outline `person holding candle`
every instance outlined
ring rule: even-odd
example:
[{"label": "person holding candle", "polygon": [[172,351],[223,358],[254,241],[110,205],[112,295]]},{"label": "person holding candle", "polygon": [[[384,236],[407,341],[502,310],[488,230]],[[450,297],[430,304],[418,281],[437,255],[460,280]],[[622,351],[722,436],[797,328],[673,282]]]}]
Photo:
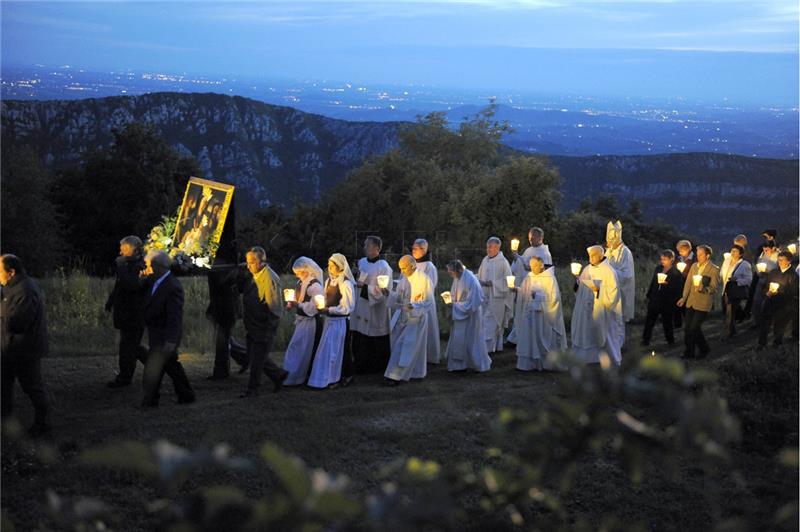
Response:
[{"label": "person holding candle", "polygon": [[291,298],[286,298],[287,310],[296,310],[295,329],[285,354],[283,368],[290,373],[284,383],[285,386],[299,385],[306,382],[309,374],[313,357],[319,343],[323,327],[322,320],[314,301],[314,297],[323,294],[323,271],[312,259],[305,257],[299,257],[293,264],[292,269],[298,280]]},{"label": "person holding candle", "polygon": [[324,295],[324,301],[319,301],[317,308],[319,313],[326,317],[320,340],[314,356],[311,373],[308,380],[308,386],[319,389],[341,385],[346,386],[352,382],[354,370],[353,365],[353,358],[350,346],[350,316],[355,307],[355,280],[344,255],[335,252],[329,259],[328,264],[329,279],[325,282],[324,293],[314,296],[314,300],[321,300]]},{"label": "person holding candle", "polygon": [[723,290],[722,302],[725,318],[725,332],[728,339],[736,335],[736,324],[742,311],[741,302],[747,300],[750,285],[753,279],[751,264],[743,259],[744,250],[739,244],[731,247],[728,269],[723,272],[722,278]]},{"label": "person holding candle", "polygon": [[276,365],[269,357],[270,352],[283,310],[280,280],[278,274],[271,269],[267,263],[266,251],[261,246],[254,246],[246,253],[246,264],[250,275],[242,287],[243,319],[246,332],[247,355],[250,363],[248,387],[239,397],[244,398],[252,398],[259,394],[261,374],[263,371],[273,383],[273,392],[279,392],[289,373]]},{"label": "person holding candle", "polygon": [[621,363],[621,350],[625,337],[621,295],[615,269],[611,267],[602,246],[597,245],[587,248],[589,263],[577,277],[577,290],[571,325],[571,334],[573,350],[580,361],[586,364],[598,364],[605,355],[618,367]]},{"label": "person holding candle", "polygon": [[[431,305],[428,309],[427,348],[427,363],[432,364],[439,364],[441,356],[441,348],[436,301],[434,297]],[[417,269],[429,277],[433,291],[438,286],[438,272],[435,264],[431,261],[429,251],[429,245],[426,239],[416,239],[411,248],[411,254],[415,260],[417,265]]]},{"label": "person holding candle", "polygon": [[352,350],[355,358],[355,371],[360,374],[381,372],[386,367],[390,353],[390,334],[389,311],[386,299],[381,288],[378,287],[378,276],[385,275],[392,279],[392,269],[386,261],[380,258],[382,241],[377,235],[366,236],[363,246],[365,256],[358,261],[355,306],[351,321]]},{"label": "person holding candle", "polygon": [[478,278],[457,259],[447,264],[448,273],[453,281],[450,292],[453,323],[451,329],[446,351],[447,369],[451,372],[461,372],[471,369],[478,372],[488,371],[491,367],[492,361],[488,354],[484,333],[483,314],[483,305],[484,293]]},{"label": "person holding candle", "polygon": [[391,334],[391,355],[384,374],[387,385],[394,386],[411,379],[423,379],[427,373],[428,331],[430,315],[429,309],[433,306],[434,295],[430,278],[418,268],[415,259],[410,255],[404,255],[399,261],[399,266],[405,282],[398,285],[398,289],[392,292],[383,288],[384,294],[388,299],[390,308],[397,310],[393,323]]},{"label": "person holding candle", "polygon": [[484,300],[483,307],[484,317],[485,337],[488,352],[492,353],[503,349],[503,341],[505,329],[513,315],[513,292],[509,289],[506,277],[512,275],[511,267],[501,251],[501,239],[493,236],[488,239],[486,244],[487,254],[482,261],[477,274],[484,291]]},{"label": "person holding candle", "polygon": [[717,292],[719,283],[719,268],[711,262],[712,250],[710,246],[704,245],[699,245],[696,252],[697,262],[692,265],[688,276],[684,284],[682,297],[677,301],[677,307],[686,307],[686,317],[684,325],[684,337],[685,345],[684,358],[695,358],[698,347],[701,355],[704,358],[710,352],[710,348],[702,330],[702,325],[713,305],[714,297]]},{"label": "person holding candle", "polygon": [[774,240],[766,239],[761,247],[762,251],[757,260],[753,282],[751,286],[752,299],[748,299],[748,304],[745,309],[745,313],[750,313],[754,319],[753,328],[758,329],[760,325],[761,313],[764,302],[764,288],[769,273],[777,268],[777,264],[779,251],[776,247]]},{"label": "person holding candle", "polygon": [[766,346],[770,327],[773,327],[773,346],[781,346],[786,329],[796,317],[798,310],[798,275],[791,265],[792,254],[786,250],[778,254],[778,267],[770,271],[767,275],[766,281],[761,289],[764,299],[763,309],[759,326],[758,350],[763,350]]},{"label": "person holding candle", "polygon": [[[692,250],[692,244],[689,240],[681,239],[676,244],[676,250],[678,254],[676,261],[676,267],[683,277],[684,282],[688,277],[691,266],[696,260],[695,254]],[[674,328],[681,328],[683,325],[683,319],[685,315],[685,307],[676,308],[673,314],[674,318]]]},{"label": "person holding candle", "polygon": [[675,305],[681,296],[684,282],[683,276],[675,266],[675,255],[673,251],[667,249],[660,252],[660,263],[655,269],[650,285],[646,294],[648,305],[641,343],[645,346],[650,344],[653,328],[660,315],[666,341],[670,346],[674,345],[674,314],[679,308]]},{"label": "person holding candle", "polygon": [[518,301],[522,301],[522,310],[515,318],[518,335],[517,354],[517,369],[522,371],[543,370],[559,370],[558,366],[548,361],[547,357],[550,352],[567,349],[567,341],[562,309],[560,292],[553,268],[546,269],[543,260],[536,255],[529,260],[531,272],[527,274],[516,294]]},{"label": "person holding candle", "polygon": [[619,219],[616,223],[608,222],[607,227],[605,256],[608,260],[609,265],[616,271],[621,295],[624,322],[628,322],[633,319],[635,312],[635,272],[633,255],[629,248],[622,242],[622,225]]},{"label": "person holding candle", "polygon": [[[521,256],[517,252],[513,252],[512,270],[515,280],[514,286],[520,287],[526,276],[530,271],[530,261],[533,256],[540,257],[546,268],[553,265],[552,257],[548,245],[543,243],[544,235],[544,231],[539,227],[532,227],[528,233],[528,238],[530,245]],[[516,325],[515,323],[508,335],[507,340],[510,343],[517,343]],[[521,315],[523,309],[519,301],[515,301],[514,316]]]}]

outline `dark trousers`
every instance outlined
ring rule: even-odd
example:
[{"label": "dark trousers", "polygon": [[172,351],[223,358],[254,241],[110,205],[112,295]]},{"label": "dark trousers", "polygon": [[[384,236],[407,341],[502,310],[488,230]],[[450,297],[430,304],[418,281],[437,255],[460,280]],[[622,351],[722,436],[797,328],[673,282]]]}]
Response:
[{"label": "dark trousers", "polygon": [[35,412],[34,424],[38,426],[47,426],[49,422],[50,400],[42,378],[41,369],[41,359],[37,356],[3,356],[1,365],[2,379],[2,418],[4,419],[13,413],[14,395],[14,389],[15,381],[18,380],[23,390],[29,397],[33,405]]},{"label": "dark trousers", "polygon": [[227,377],[230,373],[230,361],[231,357],[239,366],[246,367],[249,365],[246,348],[232,337],[233,324],[215,324],[215,356],[213,374],[214,377]]},{"label": "dark trousers", "polygon": [[770,326],[773,326],[773,341],[774,345],[781,345],[783,341],[783,337],[787,328],[796,319],[797,311],[794,304],[772,305],[770,301],[767,301],[764,306],[759,324],[759,335],[758,344],[764,347],[767,343],[767,339]]},{"label": "dark trousers", "polygon": [[165,373],[171,378],[178,400],[182,401],[194,399],[195,396],[183,367],[179,362],[177,351],[167,352],[160,347],[150,349],[145,366],[143,376],[143,385],[144,391],[143,406],[157,406],[159,399],[161,382]]},{"label": "dark trousers", "polygon": [[274,327],[270,327],[266,332],[266,334],[252,335],[248,333],[246,341],[247,347],[247,353],[250,364],[250,370],[248,386],[249,391],[259,389],[262,371],[271,381],[276,382],[283,378],[287,372],[274,363],[269,357],[269,353],[271,349],[275,333],[277,329],[278,321],[276,318]]},{"label": "dark trousers", "polygon": [[352,345],[352,355],[354,358],[355,372],[359,374],[382,373],[386,370],[391,352],[389,335],[379,336],[369,336],[356,331],[352,331],[351,336],[352,342],[345,342]]},{"label": "dark trousers", "polygon": [[144,333],[144,325],[120,329],[119,352],[119,372],[116,378],[117,381],[129,383],[133,380],[137,361],[141,361],[144,365],[147,357],[147,351],[145,347],[140,344]]},{"label": "dark trousers", "polygon": [[742,300],[736,299],[728,299],[727,295],[724,295],[722,301],[724,313],[724,331],[727,337],[733,337],[736,333],[736,324],[737,320],[741,319],[742,309],[741,304]]},{"label": "dark trousers", "polygon": [[[356,367],[352,348],[353,340],[353,335],[359,333],[356,333],[350,329],[350,323],[349,319],[346,319],[346,331],[342,364],[341,379],[348,379],[354,375],[356,371]],[[387,365],[388,363],[388,357],[387,359]]]},{"label": "dark trousers", "polygon": [[710,350],[708,343],[702,330],[702,325],[708,315],[708,312],[699,311],[689,307],[686,311],[684,326],[685,348],[684,356],[691,358],[695,356],[695,349],[699,348],[701,354],[706,355]]},{"label": "dark trousers", "polygon": [[652,305],[648,306],[642,339],[644,342],[649,343],[651,339],[653,329],[660,315],[665,338],[670,345],[674,343],[674,311],[671,305]]},{"label": "dark trousers", "polygon": [[685,307],[676,307],[673,312],[673,318],[674,328],[681,328],[683,325],[684,318],[686,311]]}]

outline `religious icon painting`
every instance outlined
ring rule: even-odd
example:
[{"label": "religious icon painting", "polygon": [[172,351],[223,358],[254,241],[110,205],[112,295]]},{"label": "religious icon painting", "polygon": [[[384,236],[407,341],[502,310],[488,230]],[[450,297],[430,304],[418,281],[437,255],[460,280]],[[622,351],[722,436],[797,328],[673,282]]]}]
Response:
[{"label": "religious icon painting", "polygon": [[215,256],[223,232],[224,226],[234,193],[234,186],[191,176],[188,182],[176,224],[173,245],[188,255],[195,256],[205,256],[211,258]]}]

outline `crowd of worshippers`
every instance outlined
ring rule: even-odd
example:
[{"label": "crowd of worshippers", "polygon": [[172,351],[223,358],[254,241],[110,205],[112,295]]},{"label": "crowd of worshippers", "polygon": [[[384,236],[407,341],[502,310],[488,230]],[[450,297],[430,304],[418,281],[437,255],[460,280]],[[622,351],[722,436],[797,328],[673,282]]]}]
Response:
[{"label": "crowd of worshippers", "polygon": [[[588,247],[588,264],[571,263],[575,295],[569,347],[560,292],[551,255],[542,230],[536,226],[528,232],[529,247],[520,255],[513,243],[510,259],[503,254],[501,239],[492,236],[486,243],[486,254],[474,274],[457,259],[445,264],[452,283],[450,290],[437,295],[438,269],[431,261],[428,242],[419,238],[397,264],[401,274],[394,281],[392,266],[381,257],[382,240],[368,235],[363,244],[364,255],[352,268],[343,254],[335,253],[328,258],[326,279],[320,266],[308,257],[299,257],[292,265],[297,284],[283,288],[262,247],[250,247],[244,264],[216,264],[208,274],[209,300],[207,315],[215,325],[215,358],[210,381],[229,378],[232,358],[249,377],[241,398],[259,394],[263,372],[278,392],[284,386],[305,385],[316,390],[350,386],[356,374],[382,373],[387,386],[425,378],[429,365],[444,363],[450,372],[487,372],[492,366],[491,354],[515,344],[518,371],[564,370],[552,354],[571,347],[577,360],[586,364],[621,364],[627,324],[635,315],[635,272],[633,255],[622,239],[622,223],[607,223],[606,246]],[[758,349],[764,349],[771,329],[775,346],[781,344],[788,329],[797,339],[798,279],[795,242],[782,251],[777,247],[775,231],[767,230],[755,258],[744,235],[737,235],[720,268],[712,262],[712,248],[680,240],[673,250],[662,250],[648,287],[646,315],[641,343],[649,346],[655,324],[660,317],[667,345],[675,344],[675,328],[684,328],[684,358],[705,357],[711,349],[701,326],[720,298],[724,317],[724,340],[734,337],[740,324],[751,316],[758,331]],[[171,257],[159,249],[144,254],[138,236],[121,239],[114,286],[105,307],[119,333],[119,373],[107,385],[113,389],[131,385],[138,360],[144,365],[142,408],[157,407],[164,373],[171,379],[179,404],[195,402],[195,394],[177,355],[183,332],[184,294],[180,280],[171,273]],[[18,380],[36,408],[32,433],[48,432],[50,403],[41,375],[40,359],[47,351],[47,329],[42,295],[16,256],[3,254],[0,264],[2,291],[2,416],[12,413],[14,380]],[[294,330],[281,368],[268,356],[283,312],[294,313]],[[452,322],[447,347],[442,353],[437,312],[438,304],[447,305]],[[244,346],[232,337],[236,320],[242,319],[247,336]],[[148,334],[148,348],[141,345],[145,330]]]}]

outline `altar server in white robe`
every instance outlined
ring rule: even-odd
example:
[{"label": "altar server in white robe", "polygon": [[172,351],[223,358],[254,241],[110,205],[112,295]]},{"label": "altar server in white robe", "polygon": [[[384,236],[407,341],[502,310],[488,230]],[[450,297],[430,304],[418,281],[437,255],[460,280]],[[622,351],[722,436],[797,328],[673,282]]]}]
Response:
[{"label": "altar server in white robe", "polygon": [[514,316],[517,330],[517,369],[524,371],[537,370],[555,370],[562,369],[547,360],[548,353],[567,349],[567,341],[559,287],[552,267],[546,270],[543,260],[535,255],[529,262],[531,270],[525,277],[520,288],[516,289],[518,301],[522,302],[520,313]]},{"label": "altar server in white robe", "polygon": [[[426,239],[417,239],[413,244],[411,249],[413,257],[417,264],[417,269],[429,277],[431,282],[432,290],[435,292],[438,282],[438,272],[435,264],[431,261],[429,251],[429,245]],[[441,356],[440,333],[438,323],[437,306],[436,298],[434,298],[433,303],[429,308],[427,347],[427,363],[432,364],[439,364]]]},{"label": "altar server in white robe", "polygon": [[633,255],[629,248],[622,242],[622,225],[619,219],[616,223],[608,222],[607,227],[605,256],[612,268],[616,271],[621,297],[624,323],[634,319],[635,309],[635,272]]},{"label": "altar server in white robe", "polygon": [[353,361],[349,343],[349,317],[355,307],[355,285],[352,273],[344,255],[335,252],[329,259],[328,266],[329,278],[326,282],[324,291],[325,305],[319,312],[326,317],[321,337],[314,358],[308,385],[315,388],[333,387],[339,384],[346,387],[353,379]]},{"label": "altar server in white robe", "polygon": [[508,288],[507,277],[513,274],[509,263],[500,250],[502,240],[493,236],[487,240],[487,255],[483,259],[478,271],[478,278],[484,289],[484,301],[483,305],[485,336],[488,352],[492,353],[503,349],[503,341],[505,329],[513,315],[513,292]]},{"label": "altar server in white robe", "polygon": [[356,306],[351,320],[352,332],[352,347],[358,374],[383,372],[388,361],[390,350],[390,314],[383,291],[378,287],[377,277],[383,275],[392,278],[392,269],[386,261],[380,258],[382,243],[380,237],[372,235],[366,237],[363,246],[365,256],[358,261],[356,288]]},{"label": "altar server in white robe", "polygon": [[400,311],[391,332],[391,355],[384,375],[387,385],[393,386],[410,379],[421,379],[426,376],[427,364],[427,331],[429,324],[429,310],[433,303],[433,290],[429,277],[417,269],[415,259],[410,255],[404,255],[399,262],[400,269],[407,282],[404,287],[392,292],[384,288],[384,294],[388,297],[390,308]]},{"label": "altar server in white robe", "polygon": [[600,362],[603,355],[607,355],[611,362],[618,366],[621,362],[621,348],[624,341],[624,325],[621,298],[616,272],[605,257],[601,246],[593,246],[587,249],[590,264],[584,268],[577,278],[577,290],[571,325],[572,348],[578,359],[587,364]]},{"label": "altar server in white robe", "polygon": [[480,372],[488,371],[491,367],[492,361],[488,354],[484,335],[483,314],[482,306],[483,302],[483,290],[476,276],[470,271],[466,269],[460,261],[454,260],[447,265],[448,273],[453,280],[450,295],[453,321],[448,342],[446,353],[448,371],[464,371],[471,369]]},{"label": "altar server in white robe", "polygon": [[295,301],[287,303],[287,310],[296,309],[295,329],[286,351],[284,359],[283,368],[290,373],[284,382],[284,386],[304,384],[308,378],[312,360],[320,339],[323,325],[321,316],[318,312],[313,298],[317,295],[323,294],[323,271],[312,259],[305,257],[300,257],[293,264],[292,269],[298,280],[295,289]]},{"label": "altar server in white robe", "polygon": [[[531,271],[530,266],[530,261],[534,256],[541,258],[545,266],[554,265],[548,245],[543,243],[544,237],[544,230],[538,227],[532,227],[528,233],[528,238],[530,245],[520,256],[517,252],[513,252],[512,272],[515,277],[515,287],[520,288],[527,274]],[[507,342],[517,344],[516,317],[512,328],[508,335]],[[521,316],[523,310],[518,296],[515,296],[515,303],[514,316]]]}]

